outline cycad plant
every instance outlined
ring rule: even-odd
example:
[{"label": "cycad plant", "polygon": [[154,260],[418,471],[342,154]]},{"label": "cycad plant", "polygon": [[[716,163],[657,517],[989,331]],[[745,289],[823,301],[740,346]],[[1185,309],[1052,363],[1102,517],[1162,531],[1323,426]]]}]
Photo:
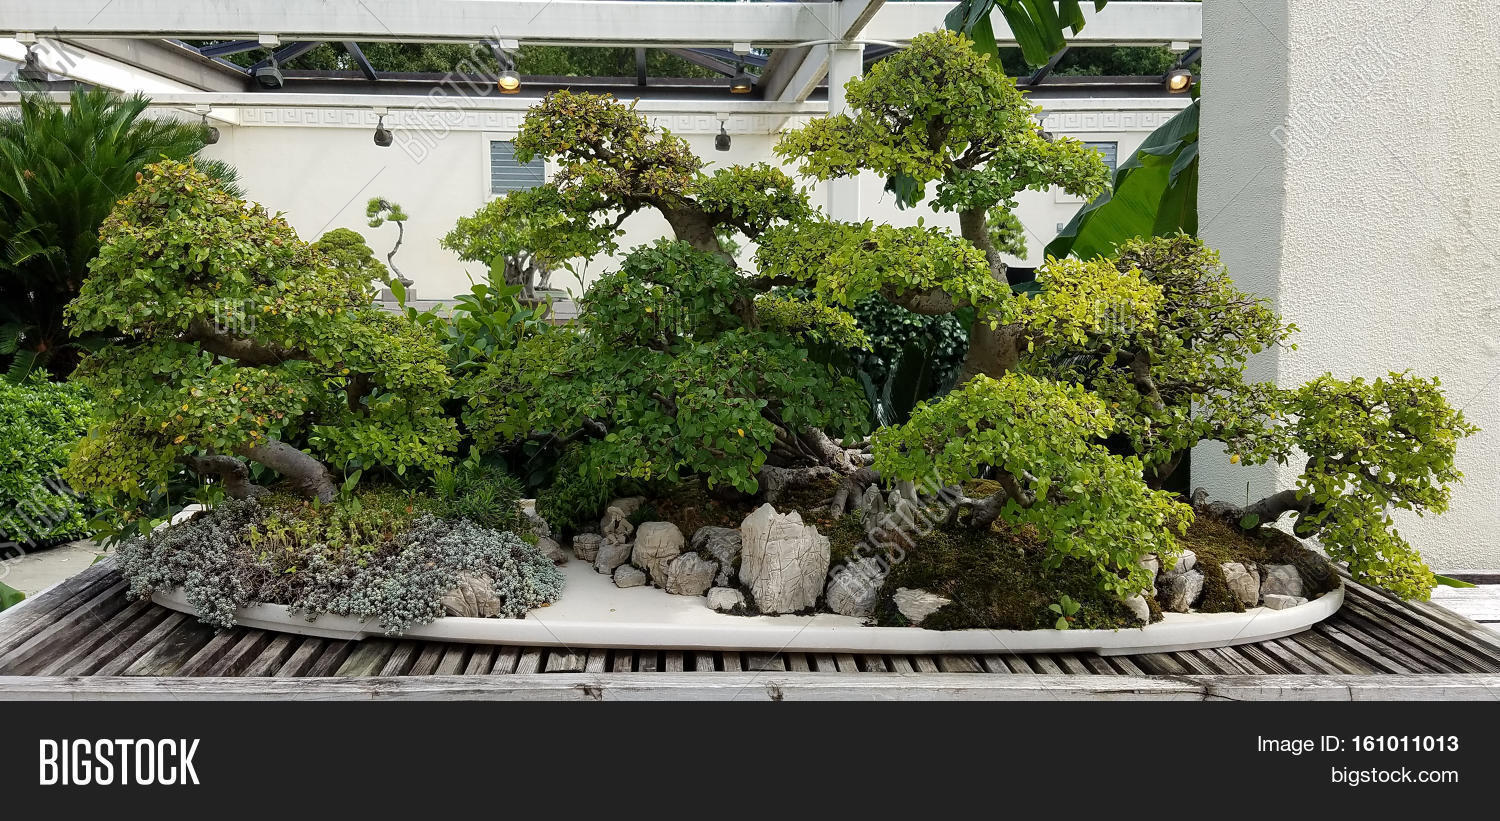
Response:
[{"label": "cycad plant", "polygon": [[[40,93],[24,94],[17,113],[0,118],[0,366],[16,382],[38,367],[57,377],[64,376],[75,366],[80,352],[93,344],[89,338],[70,339],[63,323],[63,308],[75,296],[98,249],[98,228],[115,203],[132,191],[141,168],[164,157],[182,160],[204,147],[202,124],[143,116],[150,101],[140,95],[126,97],[100,89],[76,89],[65,106]],[[233,170],[219,164],[212,172],[232,186]]]}]

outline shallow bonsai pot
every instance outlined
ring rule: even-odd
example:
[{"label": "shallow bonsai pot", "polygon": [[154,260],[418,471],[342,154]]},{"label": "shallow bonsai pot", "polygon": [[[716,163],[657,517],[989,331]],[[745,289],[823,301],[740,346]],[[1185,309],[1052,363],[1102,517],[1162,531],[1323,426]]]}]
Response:
[{"label": "shallow bonsai pot", "polygon": [[[876,653],[988,653],[1085,652],[1114,655],[1198,649],[1264,641],[1297,633],[1334,614],[1344,601],[1342,586],[1303,605],[1280,611],[1259,607],[1241,613],[1165,614],[1163,621],[1145,627],[1114,630],[933,630],[916,627],[866,627],[859,619],[827,613],[803,616],[734,616],[710,610],[704,597],[674,596],[654,587],[616,588],[608,576],[595,573],[590,564],[574,559],[563,567],[567,581],[561,601],[533,611],[523,619],[444,618],[411,628],[401,638],[481,644],[610,648]],[[385,636],[377,623],[325,614],[312,619],[289,613],[286,605],[256,604],[236,612],[236,623],[245,627],[342,640]],[[180,590],[154,593],[152,600],[173,610],[197,614]]]}]

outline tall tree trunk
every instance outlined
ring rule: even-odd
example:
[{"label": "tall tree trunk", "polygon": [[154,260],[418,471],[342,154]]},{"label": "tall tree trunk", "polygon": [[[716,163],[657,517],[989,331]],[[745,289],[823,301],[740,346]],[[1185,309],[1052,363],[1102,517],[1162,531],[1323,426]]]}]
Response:
[{"label": "tall tree trunk", "polygon": [[[981,373],[996,379],[1015,367],[1019,357],[1019,329],[1014,326],[991,327],[989,320],[977,315],[970,330],[970,345],[961,370],[960,384]],[[1007,265],[991,240],[986,222],[987,210],[980,208],[972,208],[959,212],[961,235],[984,253],[989,265],[992,277],[1008,288]]]}]

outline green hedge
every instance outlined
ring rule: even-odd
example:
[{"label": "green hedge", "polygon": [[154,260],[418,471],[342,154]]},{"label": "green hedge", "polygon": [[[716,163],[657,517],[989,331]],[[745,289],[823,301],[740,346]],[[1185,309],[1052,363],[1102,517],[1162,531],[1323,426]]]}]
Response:
[{"label": "green hedge", "polygon": [[74,443],[85,433],[89,408],[82,386],[38,381],[17,384],[0,380],[0,541],[34,542],[87,535],[84,507],[61,480],[60,472]]}]

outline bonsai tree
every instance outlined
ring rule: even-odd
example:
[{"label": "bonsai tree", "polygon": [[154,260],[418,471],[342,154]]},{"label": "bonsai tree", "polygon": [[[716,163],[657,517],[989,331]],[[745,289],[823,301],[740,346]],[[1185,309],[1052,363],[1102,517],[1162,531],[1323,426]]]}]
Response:
[{"label": "bonsai tree", "polygon": [[[1107,169],[1098,153],[1074,140],[1050,137],[1033,118],[1041,109],[1028,103],[997,62],[975,52],[965,36],[945,31],[917,35],[908,48],[874,65],[869,72],[845,85],[851,113],[816,119],[783,137],[775,151],[797,165],[801,173],[820,179],[847,177],[867,171],[908,182],[912,190],[897,192],[905,199],[920,200],[933,185],[932,209],[957,213],[963,241],[981,252],[978,265],[967,252],[950,277],[914,277],[900,267],[868,267],[862,274],[862,290],[872,290],[919,314],[944,314],[970,307],[976,308],[962,378],[982,373],[996,377],[1016,366],[1019,328],[997,322],[992,309],[1009,294],[1005,261],[991,238],[990,212],[1014,207],[1018,192],[1056,187],[1088,199],[1107,187]],[[905,245],[913,256],[956,252],[952,237],[938,230],[876,228],[865,226],[823,225],[810,232],[796,225],[780,229],[773,249],[762,243],[760,264],[794,276],[793,266],[811,266],[800,278],[845,278],[840,267],[847,256],[864,253],[848,246]],[[804,246],[793,264],[775,265],[776,256],[788,253],[792,245]],[[841,300],[840,287],[819,288],[825,299]]]},{"label": "bonsai tree", "polygon": [[1091,562],[1101,588],[1126,598],[1151,590],[1152,576],[1139,562],[1149,552],[1169,563],[1179,550],[1173,534],[1185,532],[1193,511],[1166,492],[1150,490],[1143,481],[1141,460],[1110,453],[1100,442],[1114,424],[1103,402],[1078,385],[1066,385],[1010,372],[995,380],[981,374],[941,399],[920,406],[906,425],[878,430],[873,439],[875,468],[885,477],[916,482],[962,483],[992,477],[1000,490],[977,498],[960,495],[949,519],[983,532],[998,520],[1035,527],[1048,543],[1044,562],[1054,568],[1067,556]]},{"label": "bonsai tree", "polygon": [[[524,338],[512,356],[496,356],[466,393],[472,397],[464,421],[482,449],[516,455],[529,440],[566,448],[554,490],[542,497],[543,507],[565,523],[598,509],[620,481],[641,484],[695,480],[721,492],[758,493],[771,500],[786,486],[830,480],[859,470],[849,453],[823,433],[861,433],[866,414],[859,385],[809,358],[796,336],[822,332],[850,342],[858,330],[801,312],[807,303],[763,295],[758,309],[753,285],[718,255],[680,242],[663,240],[630,253],[617,270],[598,279],[584,296],[580,333],[561,328]],[[748,304],[760,320],[757,327],[747,326],[742,317]]]},{"label": "bonsai tree", "polygon": [[520,287],[520,299],[527,302],[536,301],[535,290],[549,287],[552,270],[568,261],[546,255],[555,249],[547,244],[547,232],[563,228],[564,218],[560,211],[550,211],[543,205],[527,203],[534,195],[527,189],[488,202],[469,217],[460,217],[455,228],[440,241],[442,246],[457,253],[462,260],[484,264],[493,272],[500,271],[504,285]]},{"label": "bonsai tree", "polygon": [[[1294,533],[1305,538],[1316,537],[1333,560],[1346,562],[1353,576],[1407,598],[1427,599],[1436,580],[1419,555],[1397,532],[1390,511],[1395,508],[1420,514],[1445,512],[1451,495],[1450,485],[1463,477],[1453,464],[1458,440],[1479,431],[1446,402],[1437,381],[1394,372],[1385,378],[1341,380],[1325,374],[1285,394],[1275,426],[1267,436],[1228,443],[1232,457],[1254,464],[1273,460],[1286,465],[1296,449],[1308,456],[1295,486],[1242,507],[1217,502],[1208,508],[1248,528],[1271,524],[1290,514]],[[1195,501],[1203,502],[1206,494],[1198,490]]]},{"label": "bonsai tree", "polygon": [[[1151,322],[1125,321],[1123,314],[1077,338],[1043,333],[1034,338],[1024,368],[1030,373],[1083,384],[1107,402],[1116,421],[1114,435],[1121,448],[1143,458],[1149,483],[1160,488],[1190,448],[1205,439],[1248,446],[1264,435],[1282,400],[1281,392],[1268,383],[1246,383],[1244,373],[1248,357],[1274,346],[1296,347],[1288,341],[1297,328],[1282,321],[1265,300],[1237,291],[1216,253],[1194,238],[1182,235],[1126,241],[1113,260],[1122,274],[1137,273],[1144,282],[1161,291]],[[1056,299],[1047,286],[1060,263],[1052,262],[1038,274],[1042,299]]]},{"label": "bonsai tree", "polygon": [[388,282],[390,274],[387,267],[376,259],[373,252],[359,233],[348,228],[335,228],[325,233],[312,244],[313,249],[323,255],[329,263],[351,278],[363,277],[370,282]]},{"label": "bonsai tree", "polygon": [[78,373],[96,398],[89,434],[76,446],[66,473],[71,485],[119,506],[128,517],[149,493],[165,485],[180,464],[219,482],[230,497],[243,498],[260,493],[256,478],[280,476],[294,493],[327,502],[338,493],[335,473],[437,467],[455,443],[457,429],[437,404],[452,384],[434,336],[410,321],[372,308],[372,287],[364,272],[335,264],[297,237],[285,220],[223,192],[189,164],[166,160],[146,168],[136,189],[122,199],[102,225],[100,251],[68,315],[75,333],[106,332],[121,339],[87,358]]},{"label": "bonsai tree", "polygon": [[558,260],[615,252],[622,222],[642,209],[655,209],[667,220],[678,240],[733,262],[719,237],[727,231],[738,231],[753,240],[771,225],[803,219],[810,213],[805,194],[785,173],[766,164],[726,167],[704,174],[704,164],[683,139],[650,124],[643,116],[609,96],[555,91],[528,111],[515,142],[516,160],[524,163],[540,156],[559,168],[548,184],[508,195],[492,205],[492,218],[512,224],[531,224],[546,236],[531,236],[531,252],[545,259]]},{"label": "bonsai tree", "polygon": [[402,209],[400,205],[377,196],[368,202],[366,212],[369,227],[378,228],[388,221],[396,225],[398,237],[387,256],[387,263],[391,272],[403,287],[413,286],[413,281],[402,275],[394,263],[394,257],[398,251],[404,238],[404,222],[410,218]]}]

